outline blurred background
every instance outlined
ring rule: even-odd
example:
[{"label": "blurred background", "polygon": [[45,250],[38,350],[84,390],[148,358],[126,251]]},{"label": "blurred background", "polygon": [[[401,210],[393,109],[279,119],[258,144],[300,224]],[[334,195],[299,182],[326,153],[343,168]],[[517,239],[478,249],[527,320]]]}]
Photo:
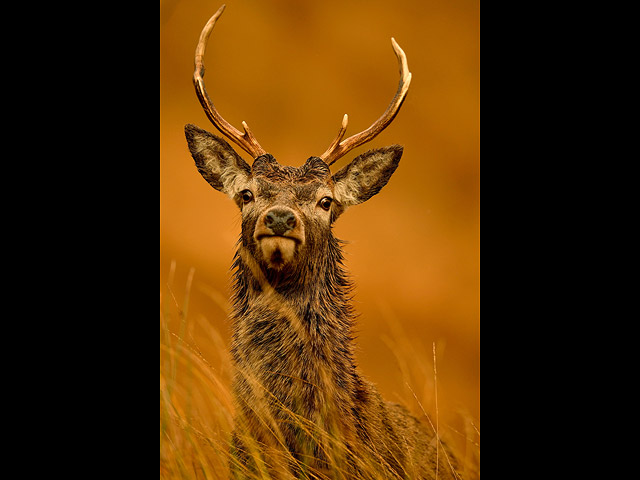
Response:
[{"label": "blurred background", "polygon": [[[399,74],[390,39],[393,35],[406,53],[413,80],[406,100],[394,122],[372,142],[355,150],[334,164],[334,172],[367,149],[398,143],[405,146],[399,168],[383,191],[366,203],[349,209],[334,225],[335,236],[349,242],[345,249],[347,266],[356,285],[355,305],[358,312],[358,361],[364,374],[389,400],[400,396],[405,387],[396,349],[411,348],[433,363],[432,346],[436,344],[439,409],[461,410],[479,420],[480,296],[479,156],[480,130],[479,0],[226,0],[227,7],[212,33],[205,58],[207,89],[222,116],[237,128],[246,120],[263,147],[285,165],[300,166],[310,155],[320,155],[335,137],[343,115],[349,113],[348,136],[366,128],[383,113],[397,89]],[[201,109],[191,82],[194,52],[201,29],[223,0],[161,0],[160,57],[160,287],[170,291],[163,300],[184,310],[189,336],[205,357],[228,344],[230,332],[226,314],[230,292],[230,266],[240,230],[240,213],[229,199],[209,186],[198,173],[188,150],[182,128],[189,122],[218,134]],[[211,326],[220,333],[222,343],[210,341]],[[411,345],[393,340],[403,336]],[[250,161],[240,148],[237,152]]]}]

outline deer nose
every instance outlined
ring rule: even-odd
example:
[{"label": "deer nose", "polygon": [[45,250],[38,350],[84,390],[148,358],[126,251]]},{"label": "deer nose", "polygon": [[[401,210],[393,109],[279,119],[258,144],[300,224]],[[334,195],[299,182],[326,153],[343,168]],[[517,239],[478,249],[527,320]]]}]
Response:
[{"label": "deer nose", "polygon": [[296,215],[291,210],[277,209],[272,209],[265,215],[264,222],[267,227],[271,229],[274,235],[282,235],[291,230],[297,225]]}]

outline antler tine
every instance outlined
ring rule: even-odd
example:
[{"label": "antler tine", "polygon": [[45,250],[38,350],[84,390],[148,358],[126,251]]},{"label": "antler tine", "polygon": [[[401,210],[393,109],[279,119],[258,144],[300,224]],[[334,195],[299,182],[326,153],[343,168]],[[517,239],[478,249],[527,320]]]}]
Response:
[{"label": "antler tine", "polygon": [[348,115],[344,115],[341,127],[336,138],[329,147],[320,157],[324,161],[330,166],[351,150],[361,145],[370,141],[385,129],[393,120],[397,114],[406,96],[411,81],[412,75],[409,71],[406,55],[392,36],[391,40],[394,51],[398,59],[400,71],[400,79],[398,89],[393,99],[387,109],[378,120],[367,129],[344,140],[342,140],[345,134],[348,122]]},{"label": "antler tine", "polygon": [[223,4],[213,16],[209,20],[203,29],[201,33],[195,54],[195,69],[193,77],[194,84],[198,98],[208,118],[219,131],[230,139],[255,158],[266,153],[256,139],[246,123],[242,122],[244,133],[242,133],[226,121],[218,112],[207,93],[203,79],[205,71],[204,62],[204,56],[207,42],[212,31],[218,19],[222,14],[226,6]]}]

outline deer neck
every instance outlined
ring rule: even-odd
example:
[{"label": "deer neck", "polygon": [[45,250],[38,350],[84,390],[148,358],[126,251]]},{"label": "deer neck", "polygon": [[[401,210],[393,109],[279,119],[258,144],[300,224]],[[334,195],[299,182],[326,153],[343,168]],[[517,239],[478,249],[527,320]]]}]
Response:
[{"label": "deer neck", "polygon": [[[274,317],[281,320],[286,320],[291,334],[295,332],[301,337],[295,340],[308,340],[309,334],[317,335],[330,334],[336,329],[348,337],[353,323],[353,314],[350,302],[352,286],[342,265],[342,255],[339,240],[332,238],[325,253],[310,256],[313,260],[302,262],[291,272],[265,272],[242,245],[236,255],[234,264],[235,275],[233,316],[239,327],[249,328]],[[322,338],[323,341],[332,342],[332,338]]]},{"label": "deer neck", "polygon": [[316,259],[285,278],[269,274],[260,269],[251,255],[241,245],[235,259],[235,292],[233,318],[232,358],[237,369],[236,394],[258,396],[256,390],[262,389],[282,403],[293,401],[288,407],[308,417],[323,405],[333,405],[343,409],[349,402],[349,387],[356,382],[355,364],[353,358],[352,334],[353,316],[349,300],[351,286],[342,267],[342,256],[338,241],[333,238],[328,251],[320,261]]}]

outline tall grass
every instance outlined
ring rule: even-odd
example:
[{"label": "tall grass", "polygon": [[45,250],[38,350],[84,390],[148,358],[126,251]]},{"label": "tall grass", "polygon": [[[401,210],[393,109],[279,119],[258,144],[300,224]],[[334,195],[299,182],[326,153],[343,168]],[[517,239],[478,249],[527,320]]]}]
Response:
[{"label": "tall grass", "polygon": [[[188,305],[194,271],[190,271],[179,302],[171,284],[176,264],[172,264],[169,283],[161,292],[160,339],[160,479],[228,479],[231,464],[244,472],[247,478],[264,479],[271,478],[268,472],[277,469],[278,458],[260,455],[260,449],[249,440],[245,441],[247,453],[258,467],[251,472],[230,455],[231,433],[233,427],[234,409],[230,388],[232,371],[227,346],[220,335],[203,317],[188,317]],[[411,339],[402,329],[402,322],[384,309],[380,312],[387,321],[389,333],[383,338],[389,349],[390,358],[395,356],[400,376],[403,380],[404,390],[391,400],[403,403],[440,438],[444,438],[458,459],[460,473],[465,480],[479,478],[479,425],[467,412],[459,412],[453,417],[449,409],[444,416],[442,406],[438,402],[438,347],[435,343],[430,350]],[[315,436],[329,458],[333,458],[338,462],[344,452],[341,441],[329,429],[324,430],[289,412],[292,420],[302,430]],[[203,354],[192,333],[196,325],[205,331],[207,357]],[[308,478],[328,479],[325,472],[307,471]],[[278,435],[276,421],[268,418],[264,424]],[[360,465],[361,470],[371,472],[371,478],[375,478],[375,465]],[[298,461],[292,458],[281,458],[280,466]],[[446,450],[442,447],[439,454],[446,456]],[[257,400],[255,408],[260,408]]]}]

